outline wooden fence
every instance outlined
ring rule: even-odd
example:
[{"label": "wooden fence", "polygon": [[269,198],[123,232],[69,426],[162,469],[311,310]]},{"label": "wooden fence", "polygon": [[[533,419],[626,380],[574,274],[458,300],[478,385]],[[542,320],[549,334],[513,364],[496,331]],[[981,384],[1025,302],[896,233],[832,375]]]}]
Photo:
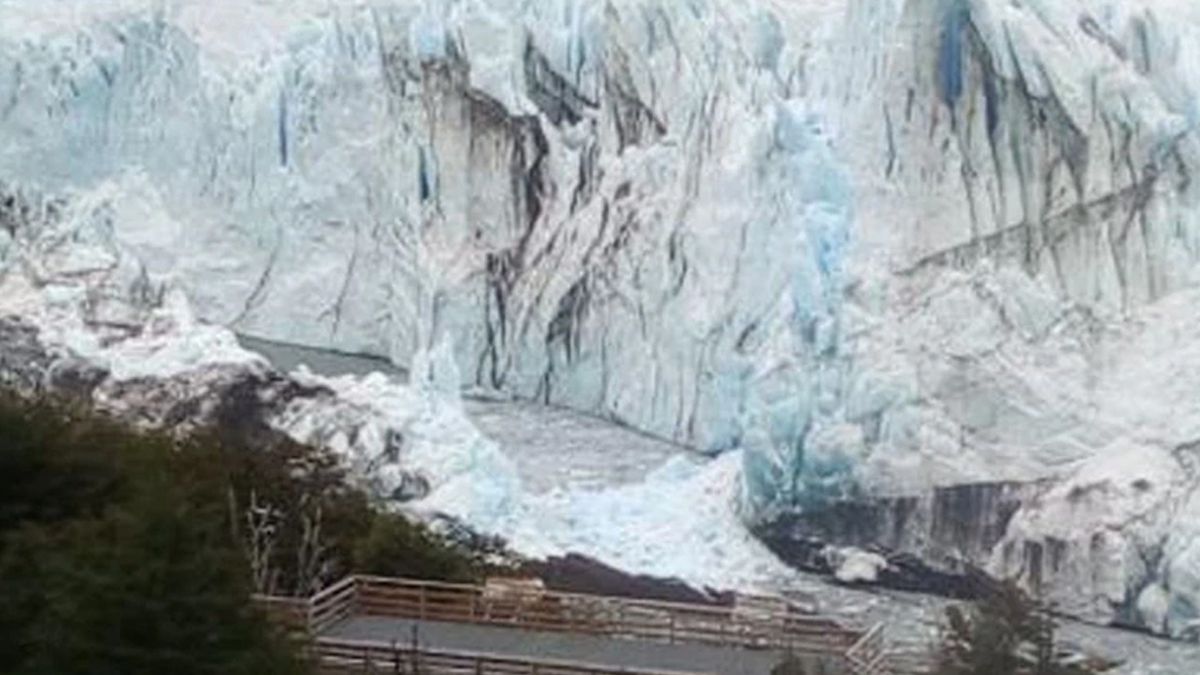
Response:
[{"label": "wooden fence", "polygon": [[845,658],[856,675],[883,675],[889,672],[889,663],[884,624],[878,623],[859,638],[845,653]]},{"label": "wooden fence", "polygon": [[[330,639],[322,636],[331,626],[353,615],[394,617],[400,619],[451,622],[685,644],[700,644],[774,650],[833,657],[843,660],[856,675],[881,675],[886,672],[886,648],[882,624],[864,632],[846,628],[835,621],[789,609],[770,612],[749,612],[731,607],[675,603],[559,592],[537,589],[495,589],[470,585],[358,575],[349,577],[321,591],[306,602],[275,598],[257,598],[265,610],[287,626],[305,625],[318,656],[327,663],[362,663],[398,658],[395,648],[374,643]],[[436,657],[448,664],[458,658],[458,665],[435,668],[427,663],[430,672],[565,675],[611,672],[580,664],[541,664],[534,670],[513,669],[518,662],[533,668],[531,660],[495,656],[437,653]],[[471,659],[477,670],[454,670]],[[420,652],[433,658],[434,652],[422,648]]]},{"label": "wooden fence", "polygon": [[863,635],[828,619],[792,612],[766,616],[745,615],[727,607],[653,601],[548,591],[510,592],[489,596],[487,588],[467,585],[358,576],[355,613],[399,618],[519,627],[534,630],[579,633],[675,643],[692,643],[753,648],[783,649],[806,653],[843,653]]},{"label": "wooden fence", "polygon": [[359,609],[358,600],[358,592],[359,582],[356,576],[347,577],[315,594],[309,601],[308,624],[310,633],[318,637],[332,626],[349,617]]}]

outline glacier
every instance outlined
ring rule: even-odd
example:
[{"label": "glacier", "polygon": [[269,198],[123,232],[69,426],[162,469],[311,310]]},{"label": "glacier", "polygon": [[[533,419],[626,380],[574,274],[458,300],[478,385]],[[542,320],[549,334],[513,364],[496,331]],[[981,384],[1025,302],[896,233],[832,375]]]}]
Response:
[{"label": "glacier", "polygon": [[[91,259],[87,238],[17,228],[18,195],[63,195],[69,205],[89,204],[99,232],[120,247],[123,284],[148,294],[150,277],[179,292],[200,321],[271,340],[380,356],[426,378],[395,394],[385,380],[298,377],[337,396],[295,405],[287,428],[336,426],[339,406],[384,418],[446,398],[457,385],[583,410],[719,457],[711,469],[737,483],[738,520],[754,524],[856,501],[915,499],[917,518],[887,543],[933,558],[970,562],[1021,579],[1073,614],[1183,635],[1200,617],[1198,337],[1200,229],[1200,6],[1187,0],[760,0],[735,4],[708,0],[490,0],[0,1],[0,267],[16,271],[44,259],[25,250],[54,241],[69,274],[118,264]],[[432,427],[420,459],[448,497],[439,505],[541,547],[508,486],[486,495],[450,457],[504,462],[461,416]],[[941,536],[937,491],[990,483],[1015,485],[1010,516],[964,538]],[[230,351],[225,337],[180,342],[173,357],[120,360],[143,376],[176,377],[175,364]],[[591,495],[580,505],[552,504],[564,512],[619,513],[622,506]],[[108,350],[88,339],[69,348],[89,359]],[[703,484],[679,466],[656,478]],[[121,303],[88,302],[87,311],[128,312]],[[630,486],[617,501],[654,498]],[[343,447],[349,457],[375,457],[373,449]],[[395,473],[362,459],[363,474]],[[41,311],[11,302],[18,316]]]},{"label": "glacier", "polygon": [[[515,459],[547,465],[546,455],[527,458],[477,431],[468,407],[512,418],[504,402],[462,401],[453,350],[444,342],[416,355],[410,373],[335,374],[342,362],[319,374],[300,361],[284,373],[273,349],[250,350],[227,328],[197,320],[185,294],[167,277],[155,276],[110,230],[110,190],[103,188],[69,202],[21,199],[17,210],[0,210],[7,224],[19,224],[7,267],[0,275],[0,384],[27,392],[45,392],[79,401],[138,426],[176,433],[222,425],[250,443],[270,432],[333,451],[344,458],[354,480],[397,510],[441,526],[447,516],[478,531],[502,536],[507,545],[527,556],[551,556],[583,551],[624,569],[681,578],[699,586],[762,588],[794,581],[796,576],[745,528],[735,510],[741,462],[736,452],[707,463],[680,448],[645,438],[636,445],[654,447],[654,456],[628,460],[655,465],[636,477],[605,476],[599,471],[546,479],[544,467],[522,471]],[[558,441],[614,441],[611,429],[601,436],[598,421],[569,420],[563,412],[548,415],[529,409],[514,422],[522,426],[533,420],[555,420]],[[512,439],[498,419],[482,424],[500,438]],[[539,487],[530,477],[551,481]],[[685,559],[671,553],[690,550]]]}]

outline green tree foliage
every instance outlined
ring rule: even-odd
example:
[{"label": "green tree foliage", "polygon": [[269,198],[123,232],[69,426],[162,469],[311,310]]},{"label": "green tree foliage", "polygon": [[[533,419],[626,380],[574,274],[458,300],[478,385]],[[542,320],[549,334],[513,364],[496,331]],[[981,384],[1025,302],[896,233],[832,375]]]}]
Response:
[{"label": "green tree foliage", "polygon": [[122,474],[114,459],[119,456],[124,441],[112,426],[84,416],[72,415],[68,410],[47,405],[29,405],[0,394],[0,477],[0,532],[7,532],[26,522],[51,523],[86,514],[94,514],[114,499],[122,484]]},{"label": "green tree foliage", "polygon": [[249,602],[253,591],[303,595],[354,570],[438,579],[470,580],[479,574],[473,558],[402,517],[378,511],[361,491],[350,488],[332,455],[288,441],[256,439],[252,448],[224,430],[185,439],[138,432],[84,411],[58,404],[26,401],[0,394],[0,607],[0,673],[70,675],[74,674],[213,673],[281,675],[306,671],[289,646]]},{"label": "green tree foliage", "polygon": [[63,408],[0,398],[0,469],[6,473],[0,488],[0,599],[0,672],[67,675],[78,673],[245,673],[286,674],[306,671],[282,638],[251,608],[244,561],[228,527],[228,517],[218,484],[194,480],[179,462],[191,450],[165,438],[134,433],[103,420]]},{"label": "green tree foliage", "polygon": [[1012,583],[1005,583],[989,596],[968,609],[952,605],[946,611],[946,620],[938,656],[937,675],[1084,675],[1099,671],[1091,665],[1062,663],[1055,642],[1056,624],[1052,616]]},{"label": "green tree foliage", "polygon": [[475,580],[479,575],[479,566],[461,553],[445,545],[424,527],[397,515],[381,513],[374,517],[367,535],[359,541],[355,551],[355,569],[361,572],[376,575],[467,582]]},{"label": "green tree foliage", "polygon": [[46,595],[27,629],[28,650],[21,671],[31,673],[81,674],[126,673],[219,673],[283,675],[302,671],[286,646],[248,605],[249,590],[243,561],[213,517],[169,492],[157,490],[125,505],[111,507],[99,518],[73,521],[48,537],[25,542],[25,554],[41,563],[36,579]]}]

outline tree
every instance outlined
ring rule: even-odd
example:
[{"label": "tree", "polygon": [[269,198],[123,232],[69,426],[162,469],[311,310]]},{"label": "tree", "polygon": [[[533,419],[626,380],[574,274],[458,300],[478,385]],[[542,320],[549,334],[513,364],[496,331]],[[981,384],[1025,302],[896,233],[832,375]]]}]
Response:
[{"label": "tree", "polygon": [[276,436],[239,437],[230,426],[184,438],[134,431],[117,422],[59,402],[22,400],[0,393],[0,611],[0,672],[21,674],[256,673],[271,675],[306,671],[274,629],[253,608],[250,597],[255,590],[304,596],[354,570],[444,580],[475,580],[481,567],[474,556],[424,527],[375,508],[367,494],[352,487],[335,455]]},{"label": "tree", "polygon": [[279,675],[301,672],[302,668],[285,643],[248,604],[250,588],[239,552],[230,545],[221,517],[185,502],[163,485],[127,505],[115,506],[99,518],[74,521],[58,532],[26,542],[25,551],[41,563],[37,578],[45,597],[28,631],[29,648],[24,664],[16,672],[58,674],[221,673]]},{"label": "tree", "polygon": [[379,513],[374,516],[369,532],[359,543],[355,550],[355,568],[361,572],[379,575],[466,582],[479,578],[479,567],[467,556],[439,538],[422,525],[410,522],[403,517],[395,514]]},{"label": "tree", "polygon": [[1037,604],[1012,582],[1007,582],[969,609],[953,606],[946,608],[946,622],[938,655],[937,675],[1083,675],[1097,671],[1093,666],[1063,663],[1058,657],[1055,641],[1056,623],[1048,611]]},{"label": "tree", "polygon": [[180,464],[190,448],[167,437],[137,433],[106,420],[60,405],[43,402],[31,403],[0,396],[0,466],[6,477],[0,484],[0,628],[0,672],[19,674],[259,673],[283,675],[308,671],[273,627],[250,606],[247,566],[230,533],[220,482],[199,479]]}]

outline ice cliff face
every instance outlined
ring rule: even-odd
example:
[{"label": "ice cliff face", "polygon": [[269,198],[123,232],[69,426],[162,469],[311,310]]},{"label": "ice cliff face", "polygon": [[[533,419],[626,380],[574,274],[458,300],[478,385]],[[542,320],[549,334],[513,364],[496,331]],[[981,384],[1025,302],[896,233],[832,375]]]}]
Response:
[{"label": "ice cliff face", "polygon": [[[980,481],[1051,481],[980,548],[961,555],[1054,589],[1097,618],[1129,615],[1157,629],[1181,631],[1200,606],[1195,443],[1199,437],[1196,256],[1200,254],[1200,137],[1200,8],[1182,0],[897,0],[520,2],[501,0],[338,2],[35,2],[0,0],[0,180],[53,194],[106,189],[111,233],[150,274],[177,280],[203,318],[271,339],[385,355],[406,366],[435,342],[451,339],[461,381],[596,412],[711,452],[744,449],[745,511],[751,518],[868,495],[924,494],[932,487]],[[1131,479],[1118,457],[1145,458],[1146,475]],[[0,227],[0,257],[17,233]]]},{"label": "ice cliff face", "polygon": [[[507,447],[478,433],[460,402],[458,370],[447,342],[416,355],[406,381],[379,372],[322,377],[302,366],[286,373],[241,346],[231,330],[197,320],[186,298],[170,279],[153,274],[112,232],[112,191],[101,188],[76,194],[72,200],[47,200],[4,192],[0,219],[10,236],[6,269],[0,270],[0,386],[26,393],[49,393],[88,405],[135,425],[184,434],[201,427],[253,448],[285,437],[333,451],[342,458],[351,479],[378,496],[379,503],[444,525],[446,515],[478,532],[497,534],[523,555],[544,557],[582,551],[622,568],[664,577],[678,577],[698,586],[753,589],[794,575],[744,526],[735,509],[742,456],[734,451],[708,463],[677,451],[669,461],[660,454],[637,482],[562,481],[548,489],[531,487]],[[560,422],[556,432],[578,442],[578,430]],[[563,463],[563,472],[572,473],[579,465]],[[536,427],[522,430],[537,437]]]}]

